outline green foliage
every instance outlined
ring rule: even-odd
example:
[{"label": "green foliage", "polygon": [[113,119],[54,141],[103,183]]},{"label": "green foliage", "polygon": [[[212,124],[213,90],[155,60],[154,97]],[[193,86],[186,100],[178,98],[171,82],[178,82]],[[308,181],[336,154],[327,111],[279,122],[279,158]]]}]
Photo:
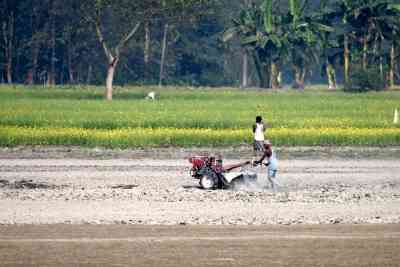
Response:
[{"label": "green foliage", "polygon": [[273,0],[264,0],[264,31],[267,33],[271,33],[273,30]]},{"label": "green foliage", "polygon": [[354,92],[380,91],[385,89],[385,81],[382,77],[378,68],[371,68],[365,69],[358,67],[353,70],[350,77],[350,83],[344,86],[345,91]]},{"label": "green foliage", "polygon": [[298,20],[301,15],[300,0],[289,0],[290,14],[292,15],[293,19],[293,23],[296,24]]}]

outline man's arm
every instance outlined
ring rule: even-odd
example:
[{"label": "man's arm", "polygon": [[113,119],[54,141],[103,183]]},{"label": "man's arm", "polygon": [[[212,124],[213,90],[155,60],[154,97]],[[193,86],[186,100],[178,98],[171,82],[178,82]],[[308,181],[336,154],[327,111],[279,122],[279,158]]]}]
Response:
[{"label": "man's arm", "polygon": [[254,161],[255,164],[259,164],[263,162],[263,161],[266,157],[267,156],[265,152],[262,157],[258,160]]},{"label": "man's arm", "polygon": [[254,125],[253,123],[253,133],[255,133],[256,127],[255,123]]},{"label": "man's arm", "polygon": [[251,163],[249,162],[251,161],[247,161],[245,162],[232,165],[229,165],[223,168],[225,170],[223,171],[228,171],[228,172],[236,168],[238,168]]},{"label": "man's arm", "polygon": [[270,148],[267,148],[264,152],[262,156],[259,160],[253,162],[257,164],[258,164],[262,163],[265,158],[269,158],[272,154],[272,150],[271,152]]}]

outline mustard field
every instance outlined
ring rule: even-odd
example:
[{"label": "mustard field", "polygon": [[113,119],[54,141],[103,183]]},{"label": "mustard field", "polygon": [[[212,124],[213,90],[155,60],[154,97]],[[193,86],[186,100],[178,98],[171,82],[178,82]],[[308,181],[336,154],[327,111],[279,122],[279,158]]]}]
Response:
[{"label": "mustard field", "polygon": [[[353,94],[340,91],[333,92],[315,88],[301,92],[290,90],[273,91],[269,90],[242,90],[231,88],[168,88],[148,87],[119,87],[115,89],[113,102],[104,101],[102,87],[57,87],[51,88],[16,86],[0,86],[0,146],[37,145],[76,145],[93,147],[98,146],[116,148],[177,146],[181,147],[204,146],[233,146],[253,143],[251,127],[257,115],[262,115],[267,126],[266,135],[275,145],[286,146],[297,146],[360,145],[379,146],[400,145],[400,124],[393,123],[395,107],[400,110],[400,91],[373,92],[361,94]],[[149,91],[155,91],[158,98],[154,101],[144,99]]]}]

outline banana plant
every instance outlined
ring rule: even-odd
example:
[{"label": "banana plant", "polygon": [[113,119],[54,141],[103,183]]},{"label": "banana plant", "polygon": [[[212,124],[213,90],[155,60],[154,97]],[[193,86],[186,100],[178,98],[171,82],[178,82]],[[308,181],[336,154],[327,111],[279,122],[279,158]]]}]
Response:
[{"label": "banana plant", "polygon": [[[392,5],[390,1],[384,0],[374,1],[370,0],[366,0],[363,5],[359,7],[359,14],[357,18],[361,21],[360,25],[364,27],[371,37],[372,48],[373,46],[372,52],[369,52],[364,43],[363,56],[363,66],[366,70],[368,62],[372,60],[375,65],[379,65],[379,70],[382,80],[385,80],[384,73],[383,63],[385,55],[394,54],[395,47],[396,33],[398,33],[400,19],[399,21],[400,10],[397,7],[397,5]],[[392,86],[395,81],[392,80],[390,82]],[[394,66],[394,62],[391,62],[390,66]],[[385,43],[391,43],[385,47]],[[391,55],[391,60],[393,60],[393,55]],[[389,72],[393,72],[392,68]]]},{"label": "banana plant", "polygon": [[388,8],[390,13],[395,15],[390,17],[391,24],[392,28],[391,35],[390,61],[389,78],[389,84],[392,89],[395,85],[395,73],[397,64],[397,60],[400,56],[398,53],[398,45],[400,42],[400,4],[389,4]]},{"label": "banana plant", "polygon": [[311,66],[319,63],[319,56],[320,48],[322,45],[322,40],[321,35],[324,33],[334,32],[334,28],[320,19],[317,14],[308,15],[305,11],[307,6],[307,0],[303,3],[299,0],[290,0],[290,9],[287,15],[288,21],[286,30],[288,33],[288,46],[290,53],[290,61],[293,67],[294,72],[293,87],[299,89],[304,89],[305,79],[307,73],[310,67]]},{"label": "banana plant", "polygon": [[[274,7],[274,0],[265,0],[259,8],[259,21],[263,22],[257,24],[256,31],[242,40],[242,44],[244,45],[253,47],[257,54],[258,60],[263,64],[268,81],[270,79],[269,86],[275,89],[280,88],[280,73],[279,66],[283,61],[284,58],[287,54],[287,33],[284,29],[284,18],[278,8]],[[273,11],[275,9],[275,14]]]},{"label": "banana plant", "polygon": [[342,46],[341,46],[339,41],[340,37],[338,34],[337,28],[333,27],[338,23],[338,20],[335,20],[334,9],[329,5],[329,1],[321,1],[320,5],[314,16],[316,20],[322,24],[331,27],[325,31],[319,32],[319,41],[320,58],[322,62],[321,67],[321,73],[325,73],[328,81],[328,88],[331,90],[336,90],[337,88],[336,70],[335,67],[337,61],[338,63],[343,52]]},{"label": "banana plant", "polygon": [[[335,11],[331,13],[336,17],[341,19],[341,23],[337,25],[337,31],[341,36],[343,40],[343,53],[344,65],[345,83],[349,83],[351,45],[352,47],[362,46],[362,55],[361,64],[364,69],[368,68],[369,63],[378,63],[382,79],[384,79],[383,66],[383,61],[385,53],[383,43],[389,41],[394,40],[399,28],[399,5],[393,4],[388,0],[341,0],[340,4],[335,6]],[[392,42],[391,61],[391,66],[395,66],[394,62],[396,57],[393,57],[395,42]],[[393,78],[391,83],[393,84]]]}]

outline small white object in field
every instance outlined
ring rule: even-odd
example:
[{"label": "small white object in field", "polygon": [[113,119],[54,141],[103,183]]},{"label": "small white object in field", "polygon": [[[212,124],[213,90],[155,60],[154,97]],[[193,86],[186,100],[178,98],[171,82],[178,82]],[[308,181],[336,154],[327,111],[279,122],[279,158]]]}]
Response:
[{"label": "small white object in field", "polygon": [[148,94],[145,99],[154,100],[155,100],[156,96],[156,93],[155,92],[152,92],[148,93]]},{"label": "small white object in field", "polygon": [[394,118],[393,123],[396,124],[398,123],[399,119],[399,113],[397,107],[394,112]]}]

